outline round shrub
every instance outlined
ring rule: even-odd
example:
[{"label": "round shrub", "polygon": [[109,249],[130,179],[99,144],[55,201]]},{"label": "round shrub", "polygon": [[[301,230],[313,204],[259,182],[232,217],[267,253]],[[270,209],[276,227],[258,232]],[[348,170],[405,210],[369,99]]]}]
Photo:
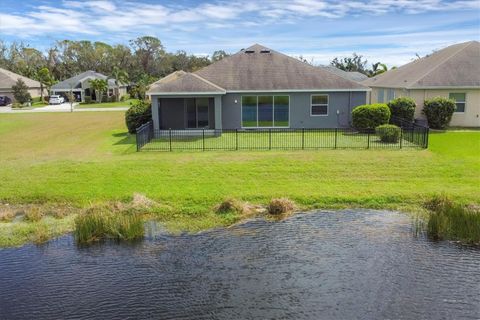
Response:
[{"label": "round shrub", "polygon": [[353,127],[359,130],[372,130],[381,125],[388,123],[391,115],[390,110],[386,104],[373,104],[369,105],[364,105],[358,106],[352,110],[352,121]]},{"label": "round shrub", "polygon": [[411,98],[407,97],[399,97],[387,103],[391,113],[391,120],[394,120],[396,118],[405,120],[410,122],[414,122],[414,116],[416,105],[415,101]]},{"label": "round shrub", "polygon": [[379,137],[382,142],[391,143],[397,143],[400,137],[401,131],[401,130],[398,126],[389,124],[385,124],[385,125],[378,126],[376,129],[376,133]]},{"label": "round shrub", "polygon": [[148,101],[137,101],[131,104],[133,105],[127,110],[125,115],[126,125],[128,129],[129,133],[135,133],[137,128],[144,124],[148,122],[152,119],[151,107],[151,103]]},{"label": "round shrub", "polygon": [[441,97],[438,97],[427,100],[425,100],[424,104],[423,113],[426,117],[430,127],[436,129],[445,129],[449,124],[456,108],[456,105],[454,100],[449,99]]}]

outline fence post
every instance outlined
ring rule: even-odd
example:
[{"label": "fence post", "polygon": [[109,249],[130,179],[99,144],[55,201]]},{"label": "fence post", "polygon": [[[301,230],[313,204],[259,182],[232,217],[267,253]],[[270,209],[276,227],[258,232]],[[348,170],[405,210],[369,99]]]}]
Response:
[{"label": "fence post", "polygon": [[424,128],[424,138],[425,144],[424,142],[424,146],[427,150],[429,143],[429,130],[428,126],[425,130]]},{"label": "fence post", "polygon": [[401,129],[400,136],[400,149],[402,149],[403,135],[403,129]]},{"label": "fence post", "polygon": [[368,131],[367,134],[367,149],[371,148],[370,147],[370,131]]},{"label": "fence post", "polygon": [[238,128],[236,128],[235,130],[236,134],[235,132],[236,144],[236,149],[237,151],[239,147],[238,144]]},{"label": "fence post", "polygon": [[304,140],[305,128],[302,128],[302,150],[304,150]]},{"label": "fence post", "polygon": [[337,140],[338,128],[335,128],[335,147],[333,148],[337,149]]},{"label": "fence post", "polygon": [[272,129],[269,129],[269,150],[271,150],[272,146]]},{"label": "fence post", "polygon": [[202,129],[202,151],[205,151],[205,129]]},{"label": "fence post", "polygon": [[172,131],[170,127],[169,130],[169,148],[170,150],[168,151],[172,151]]}]

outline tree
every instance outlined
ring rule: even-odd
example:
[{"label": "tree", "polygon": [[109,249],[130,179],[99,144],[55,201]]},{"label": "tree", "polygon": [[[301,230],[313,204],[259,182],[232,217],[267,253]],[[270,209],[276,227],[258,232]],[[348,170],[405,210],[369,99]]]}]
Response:
[{"label": "tree", "polygon": [[156,68],[155,64],[163,57],[165,53],[164,48],[159,39],[154,37],[148,36],[143,36],[129,42],[131,46],[134,50],[134,54],[142,69],[144,73],[155,74]]},{"label": "tree", "polygon": [[366,66],[368,62],[367,60],[363,60],[363,56],[362,55],[358,55],[354,53],[353,52],[352,57],[348,57],[340,58],[336,57],[332,60],[330,64],[335,67],[342,70],[347,71],[355,71],[368,75],[368,73],[366,69]]},{"label": "tree", "polygon": [[12,86],[12,89],[15,100],[21,104],[31,101],[31,96],[29,92],[28,93],[28,88],[24,81],[20,79],[16,80],[16,84]]},{"label": "tree", "polygon": [[211,58],[212,62],[216,62],[226,57],[230,56],[231,55],[227,53],[223,50],[217,50],[216,52],[215,50]]},{"label": "tree", "polygon": [[40,83],[41,85],[41,101],[43,101],[43,95],[44,87],[42,86],[46,86],[47,92],[50,92],[51,87],[56,83],[55,79],[53,77],[50,73],[49,69],[45,67],[44,67],[37,71],[36,78]]},{"label": "tree", "polygon": [[116,101],[119,101],[119,89],[120,83],[124,84],[128,83],[128,73],[124,70],[121,69],[116,66],[113,69],[112,73],[111,78],[114,79],[116,87],[116,94],[115,92],[116,97]]},{"label": "tree", "polygon": [[70,104],[70,110],[72,113],[74,109],[73,106],[74,102],[76,101],[76,97],[72,90],[70,90],[67,94],[67,99]]},{"label": "tree", "polygon": [[146,98],[146,91],[148,91],[149,87],[149,85],[155,81],[156,79],[147,74],[144,74],[135,84],[130,91],[130,95],[133,97],[143,100]]},{"label": "tree", "polygon": [[107,80],[101,79],[93,79],[89,81],[92,91],[93,89],[96,93],[96,99],[99,104],[102,100],[103,93],[108,89],[108,84]]}]

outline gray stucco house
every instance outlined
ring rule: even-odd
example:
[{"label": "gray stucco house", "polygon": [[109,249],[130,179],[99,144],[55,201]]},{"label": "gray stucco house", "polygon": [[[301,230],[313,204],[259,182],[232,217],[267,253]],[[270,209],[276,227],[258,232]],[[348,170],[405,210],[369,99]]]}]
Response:
[{"label": "gray stucco house", "polygon": [[106,93],[109,97],[115,94],[119,97],[127,93],[127,84],[120,84],[117,86],[114,79],[109,78],[104,74],[89,70],[55,84],[51,88],[51,95],[61,95],[66,97],[66,96],[71,90],[78,101],[84,102],[86,96],[91,97],[92,100],[96,100],[96,92],[90,88],[90,80],[99,79],[107,80],[108,85],[108,89]]},{"label": "gray stucco house", "polygon": [[256,44],[193,73],[177,71],[152,84],[147,94],[151,97],[154,130],[173,129],[243,129],[266,128],[321,128],[348,127],[351,121],[351,110],[358,105],[365,104],[369,88],[359,83],[338,75],[326,69],[313,66],[260,45]]}]

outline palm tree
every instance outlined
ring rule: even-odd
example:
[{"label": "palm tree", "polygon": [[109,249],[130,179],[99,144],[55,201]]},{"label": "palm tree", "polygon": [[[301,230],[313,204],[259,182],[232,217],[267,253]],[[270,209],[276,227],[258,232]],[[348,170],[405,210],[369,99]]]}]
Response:
[{"label": "palm tree", "polygon": [[98,103],[100,103],[104,92],[108,89],[108,84],[107,80],[101,79],[93,79],[89,81],[90,85],[91,88],[95,91],[96,95],[96,99]]},{"label": "palm tree", "polygon": [[121,69],[116,66],[113,69],[111,77],[108,77],[115,80],[116,92],[115,91],[116,100],[119,101],[119,89],[120,83],[124,84],[128,82],[129,75],[128,74],[126,71]]}]

